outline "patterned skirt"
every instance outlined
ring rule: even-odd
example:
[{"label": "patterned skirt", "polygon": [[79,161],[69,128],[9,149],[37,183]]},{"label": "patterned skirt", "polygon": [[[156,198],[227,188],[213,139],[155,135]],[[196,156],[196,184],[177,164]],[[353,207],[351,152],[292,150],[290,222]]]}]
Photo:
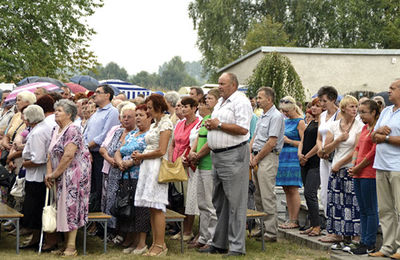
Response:
[{"label": "patterned skirt", "polygon": [[327,216],[327,232],[345,236],[356,236],[360,234],[360,212],[359,207],[355,193],[353,179],[348,174],[347,168],[342,168],[336,173],[331,173],[329,179],[328,183]]},{"label": "patterned skirt", "polygon": [[279,156],[279,163],[278,170],[276,178],[276,186],[293,186],[302,187],[301,170],[299,160],[297,154],[298,148],[290,146],[284,146]]}]

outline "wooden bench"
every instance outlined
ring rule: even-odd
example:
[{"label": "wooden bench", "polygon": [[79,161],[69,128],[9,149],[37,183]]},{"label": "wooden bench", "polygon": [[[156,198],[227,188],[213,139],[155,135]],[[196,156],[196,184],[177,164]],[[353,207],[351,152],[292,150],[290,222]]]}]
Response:
[{"label": "wooden bench", "polygon": [[88,214],[88,223],[85,224],[84,229],[84,235],[83,250],[83,254],[86,255],[86,251],[87,231],[87,226],[89,222],[99,222],[104,228],[104,253],[108,252],[107,251],[107,223],[110,218],[111,220],[111,216],[106,214],[102,212],[92,212]]},{"label": "wooden bench", "polygon": [[180,240],[181,244],[181,253],[185,252],[184,251],[183,231],[183,223],[186,216],[176,212],[169,209],[167,209],[165,215],[165,219],[166,223],[171,222],[179,222],[181,226],[180,231],[181,236]]},{"label": "wooden bench", "polygon": [[[261,223],[261,231],[262,237],[264,234],[264,226],[262,220],[263,217],[267,216],[267,214],[263,212],[260,212],[255,210],[247,209],[247,213],[246,214],[247,220],[259,219]],[[264,239],[260,240],[262,241],[262,251],[265,251],[265,243]]]},{"label": "wooden bench", "polygon": [[20,213],[14,209],[3,203],[0,203],[0,220],[15,220],[16,222],[16,254],[19,254],[19,246],[20,234],[20,230],[19,221],[24,215]]}]

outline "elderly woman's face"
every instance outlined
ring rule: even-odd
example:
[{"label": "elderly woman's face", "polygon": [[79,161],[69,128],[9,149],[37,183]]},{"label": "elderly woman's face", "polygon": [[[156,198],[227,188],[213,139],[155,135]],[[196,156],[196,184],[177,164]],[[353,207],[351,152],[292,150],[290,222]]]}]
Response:
[{"label": "elderly woman's face", "polygon": [[189,117],[194,115],[196,111],[196,109],[194,106],[193,108],[189,105],[191,104],[186,104],[188,105],[182,105],[182,115],[185,117]]},{"label": "elderly woman's face", "polygon": [[121,122],[123,127],[129,130],[131,130],[135,128],[135,111],[131,110],[126,110],[122,113],[121,118]]},{"label": "elderly woman's face", "polygon": [[62,106],[57,106],[55,110],[55,120],[57,123],[68,122],[66,121],[71,121],[70,116],[70,115],[66,113]]},{"label": "elderly woman's face", "polygon": [[16,105],[19,112],[20,111],[25,107],[29,105],[29,102],[28,101],[24,101],[21,97],[18,96],[16,101]]},{"label": "elderly woman's face", "polygon": [[137,110],[136,111],[136,126],[141,130],[143,130],[149,127],[151,123],[151,117],[148,117],[147,112],[143,110],[139,109]]}]

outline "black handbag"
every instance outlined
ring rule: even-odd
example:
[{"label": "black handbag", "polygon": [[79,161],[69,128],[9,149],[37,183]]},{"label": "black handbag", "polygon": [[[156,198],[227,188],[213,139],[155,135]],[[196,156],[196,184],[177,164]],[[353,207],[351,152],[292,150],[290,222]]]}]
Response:
[{"label": "black handbag", "polygon": [[179,192],[176,188],[174,184],[175,183],[169,183],[168,194],[169,208],[174,211],[177,212],[184,212],[184,200],[183,187],[183,183],[181,182],[180,181],[181,185],[182,192]]},{"label": "black handbag", "polygon": [[115,217],[120,218],[131,218],[134,212],[134,187],[133,187],[131,179],[130,174],[128,174],[129,177],[128,182],[124,181],[123,178],[120,179],[119,184],[119,188],[118,188],[116,196],[115,201],[110,210],[111,214]]},{"label": "black handbag", "polygon": [[0,165],[0,186],[2,186],[6,187],[11,188],[13,184],[16,177],[16,176],[13,172],[9,172],[4,166]]}]

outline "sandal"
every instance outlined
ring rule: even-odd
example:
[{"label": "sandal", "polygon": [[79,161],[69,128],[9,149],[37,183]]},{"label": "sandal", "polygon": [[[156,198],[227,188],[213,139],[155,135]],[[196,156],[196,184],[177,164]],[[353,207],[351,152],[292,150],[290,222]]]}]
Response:
[{"label": "sandal", "polygon": [[279,228],[286,229],[292,229],[299,228],[298,220],[288,220],[288,221],[280,225],[279,224]]},{"label": "sandal", "polygon": [[66,249],[61,255],[61,257],[76,257],[78,254],[77,250],[71,251],[67,251]]},{"label": "sandal", "polygon": [[313,227],[311,227],[305,230],[301,231],[300,230],[300,234],[307,235],[313,231]]},{"label": "sandal", "polygon": [[321,230],[313,229],[312,231],[308,233],[308,236],[313,237],[320,236],[321,234]]},{"label": "sandal", "polygon": [[[158,244],[154,244],[150,251],[146,252],[148,253],[143,254],[143,256],[155,256],[157,257],[162,256],[166,256],[168,251],[168,249],[165,244],[163,246]],[[157,253],[153,252],[154,248],[158,248],[162,250]]]},{"label": "sandal", "polygon": [[338,236],[331,234],[329,234],[323,237],[318,239],[320,242],[327,243],[338,243],[342,241],[343,239]]}]

